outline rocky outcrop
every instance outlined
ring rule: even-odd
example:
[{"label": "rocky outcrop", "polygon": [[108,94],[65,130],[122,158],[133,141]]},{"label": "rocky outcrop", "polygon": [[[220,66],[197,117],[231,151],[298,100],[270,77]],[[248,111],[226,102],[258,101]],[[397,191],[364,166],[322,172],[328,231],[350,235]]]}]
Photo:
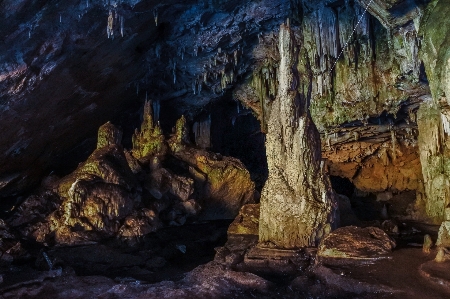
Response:
[{"label": "rocky outcrop", "polygon": [[378,258],[381,256],[388,254],[395,248],[396,244],[383,230],[373,227],[360,228],[355,226],[350,226],[337,229],[324,238],[320,244],[318,250],[317,255],[322,258],[334,258],[357,259],[365,259]]},{"label": "rocky outcrop", "polygon": [[[336,195],[332,189],[324,164],[321,160],[320,141],[320,136],[308,112],[308,82],[302,82],[303,77],[299,78],[295,67],[298,57],[298,46],[288,20],[288,24],[282,24],[280,28],[279,41],[279,48],[281,59],[278,74],[278,92],[277,97],[272,105],[271,113],[268,123],[266,146],[269,173],[269,177],[262,191],[261,198],[259,237],[260,243],[271,243],[281,248],[292,248],[317,245],[319,241],[335,227],[338,221],[336,217],[337,203]],[[296,93],[297,84],[303,86],[303,93]]]},{"label": "rocky outcrop", "polygon": [[97,147],[85,162],[81,163],[75,171],[59,180],[48,179],[42,187],[44,191],[30,197],[15,211],[10,223],[25,235],[39,242],[53,242],[72,245],[101,240],[107,237],[117,236],[134,243],[142,236],[166,226],[182,226],[190,219],[233,219],[244,204],[254,203],[256,194],[255,187],[245,166],[237,159],[226,157],[193,147],[189,141],[189,134],[185,118],[181,117],[177,123],[172,138],[166,140],[158,125],[154,125],[150,102],[145,102],[144,117],[141,129],[133,136],[133,147],[131,151],[124,150],[121,144],[122,132],[109,122],[99,128]]}]

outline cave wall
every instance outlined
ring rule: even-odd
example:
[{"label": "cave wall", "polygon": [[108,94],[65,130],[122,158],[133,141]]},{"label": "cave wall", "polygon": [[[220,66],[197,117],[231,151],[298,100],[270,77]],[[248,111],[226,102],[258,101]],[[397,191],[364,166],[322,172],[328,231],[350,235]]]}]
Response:
[{"label": "cave wall", "polygon": [[422,46],[420,55],[424,62],[430,85],[432,99],[421,105],[418,115],[420,156],[422,165],[425,190],[427,196],[426,207],[427,215],[437,223],[444,221],[445,209],[450,205],[450,143],[449,139],[450,129],[450,52],[448,46],[450,42],[450,36],[448,15],[450,11],[450,7],[446,1],[432,1],[427,7],[421,23],[419,32],[422,38]]}]

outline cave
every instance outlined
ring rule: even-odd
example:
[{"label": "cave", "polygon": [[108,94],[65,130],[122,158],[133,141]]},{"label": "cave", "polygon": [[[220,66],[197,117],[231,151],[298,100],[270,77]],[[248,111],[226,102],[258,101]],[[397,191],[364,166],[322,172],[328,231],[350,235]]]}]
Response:
[{"label": "cave", "polygon": [[0,107],[0,298],[398,298],[450,298],[450,55],[450,2],[446,0],[186,0],[0,0]]}]

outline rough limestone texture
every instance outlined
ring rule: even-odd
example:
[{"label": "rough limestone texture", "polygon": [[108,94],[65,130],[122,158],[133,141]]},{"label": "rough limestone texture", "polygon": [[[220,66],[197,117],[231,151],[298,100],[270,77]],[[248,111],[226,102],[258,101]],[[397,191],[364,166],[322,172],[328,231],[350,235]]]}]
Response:
[{"label": "rough limestone texture", "polygon": [[227,231],[228,235],[258,235],[259,231],[260,206],[260,204],[245,204],[241,209],[238,215],[229,227]]},{"label": "rough limestone texture", "polygon": [[394,249],[396,245],[395,241],[390,238],[383,230],[375,227],[370,227],[362,228],[354,226],[348,226],[337,229],[324,238],[320,244],[318,250],[317,255],[321,257],[334,258],[375,258],[381,255],[389,254]]},{"label": "rough limestone texture", "polygon": [[297,93],[295,89],[299,79],[296,74],[297,70],[292,67],[297,61],[297,48],[293,33],[289,25],[282,24],[280,28],[279,41],[279,49],[281,58],[278,75],[279,85],[277,97],[272,105],[272,109],[268,124],[268,130],[266,140],[266,149],[269,173],[268,179],[262,191],[260,216],[259,237],[260,243],[269,245],[271,243],[281,248],[294,248],[317,245],[319,241],[337,225],[336,213],[337,207],[337,200],[321,160],[320,136],[308,112],[308,101],[304,94]]},{"label": "rough limestone texture", "polygon": [[422,104],[418,113],[419,139],[419,145],[423,174],[425,190],[427,196],[426,207],[427,214],[436,224],[444,220],[444,212],[450,203],[450,96],[450,53],[447,48],[450,41],[450,20],[447,16],[450,12],[450,7],[446,1],[432,1],[427,7],[420,26],[420,34],[424,37],[420,55],[423,60],[429,82],[432,95],[432,100]]}]

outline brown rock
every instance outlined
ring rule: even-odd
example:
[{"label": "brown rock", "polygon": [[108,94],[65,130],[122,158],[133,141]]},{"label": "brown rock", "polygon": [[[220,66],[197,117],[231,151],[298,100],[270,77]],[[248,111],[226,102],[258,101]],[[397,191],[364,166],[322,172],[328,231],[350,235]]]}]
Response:
[{"label": "brown rock", "polygon": [[354,226],[345,227],[339,228],[331,233],[323,239],[318,248],[318,256],[328,258],[345,258],[349,259],[370,258],[376,258],[380,256],[388,254],[395,248],[396,244],[388,235],[379,228],[372,227],[361,228]]},{"label": "brown rock", "polygon": [[258,204],[245,204],[241,209],[238,215],[228,228],[228,235],[242,235],[240,234],[249,235],[258,235],[259,231],[259,227],[260,205]]}]

